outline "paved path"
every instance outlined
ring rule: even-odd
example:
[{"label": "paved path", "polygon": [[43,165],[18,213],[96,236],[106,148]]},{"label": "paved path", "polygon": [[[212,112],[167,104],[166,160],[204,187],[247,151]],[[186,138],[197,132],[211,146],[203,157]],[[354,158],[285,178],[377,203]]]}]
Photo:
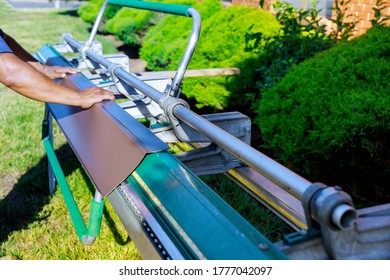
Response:
[{"label": "paved path", "polygon": [[[15,0],[7,0],[8,3],[15,8],[21,8],[19,9],[28,8],[55,8],[55,3],[56,1],[54,0],[51,2],[47,0],[35,0],[31,1]],[[82,4],[85,2],[77,1],[70,1],[64,2],[66,1],[60,1],[60,8],[77,8]]]}]

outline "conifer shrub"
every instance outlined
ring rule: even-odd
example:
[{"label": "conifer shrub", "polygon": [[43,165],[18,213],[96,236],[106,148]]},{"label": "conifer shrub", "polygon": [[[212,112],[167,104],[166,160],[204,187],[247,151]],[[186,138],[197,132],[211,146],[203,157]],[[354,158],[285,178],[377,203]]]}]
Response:
[{"label": "conifer shrub", "polygon": [[274,150],[279,160],[301,174],[313,181],[321,181],[328,184],[339,184],[354,196],[365,200],[388,201],[390,196],[389,184],[390,178],[390,149],[388,145],[390,137],[390,90],[389,86],[390,72],[390,27],[379,26],[369,30],[366,34],[352,40],[340,43],[328,50],[318,54],[295,67],[274,87],[263,93],[258,106],[258,116],[254,122],[259,126],[267,147]]}]

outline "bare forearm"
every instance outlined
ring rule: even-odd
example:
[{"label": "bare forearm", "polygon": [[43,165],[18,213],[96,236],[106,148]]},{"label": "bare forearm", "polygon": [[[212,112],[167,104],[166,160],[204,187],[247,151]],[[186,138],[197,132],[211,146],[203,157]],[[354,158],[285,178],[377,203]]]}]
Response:
[{"label": "bare forearm", "polygon": [[60,103],[77,106],[80,105],[80,97],[78,93],[70,89],[56,83],[27,64],[22,61],[12,54],[2,54],[0,58],[0,82],[19,93],[29,98],[36,100],[45,102]]},{"label": "bare forearm", "polygon": [[95,86],[78,92],[74,90],[58,84],[43,74],[39,72],[27,63],[24,62],[11,53],[0,54],[0,82],[26,97],[39,101],[45,102],[65,104],[65,105],[80,106],[83,108],[89,108],[94,104],[106,100],[115,100],[115,97],[112,92],[103,89]]},{"label": "bare forearm", "polygon": [[29,64],[37,70],[52,79],[57,78],[61,78],[65,77],[67,73],[72,74],[79,72],[77,69],[69,67],[61,67],[57,66],[51,67],[45,65],[41,63],[36,59],[29,53],[15,40],[10,36],[4,33],[4,39],[7,44],[18,58],[25,62]]}]

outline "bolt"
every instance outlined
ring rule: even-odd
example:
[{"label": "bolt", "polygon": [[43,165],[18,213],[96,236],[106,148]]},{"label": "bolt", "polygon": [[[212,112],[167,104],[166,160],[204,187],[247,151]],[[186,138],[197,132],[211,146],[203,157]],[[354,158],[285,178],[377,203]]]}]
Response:
[{"label": "bolt", "polygon": [[259,249],[263,251],[268,250],[270,248],[268,244],[266,243],[260,243],[258,246]]},{"label": "bolt", "polygon": [[307,230],[301,230],[300,229],[299,234],[303,236],[308,234]]}]

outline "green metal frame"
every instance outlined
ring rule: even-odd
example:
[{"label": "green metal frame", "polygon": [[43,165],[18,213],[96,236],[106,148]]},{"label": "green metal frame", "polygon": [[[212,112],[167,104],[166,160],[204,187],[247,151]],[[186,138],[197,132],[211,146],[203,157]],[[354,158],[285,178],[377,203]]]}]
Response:
[{"label": "green metal frame", "polygon": [[141,9],[172,14],[190,17],[188,10],[191,6],[176,4],[163,3],[153,2],[146,2],[138,0],[108,0],[107,2],[110,4],[118,5],[128,7]]},{"label": "green metal frame", "polygon": [[79,239],[84,245],[91,245],[100,234],[100,230],[104,205],[104,200],[99,202],[93,199],[91,203],[90,213],[90,217],[88,225],[88,230],[87,228],[71,191],[54,150],[48,136],[43,139],[43,144],[50,164],[52,168],[57,181],[62,193],[69,212],[74,226]]}]

